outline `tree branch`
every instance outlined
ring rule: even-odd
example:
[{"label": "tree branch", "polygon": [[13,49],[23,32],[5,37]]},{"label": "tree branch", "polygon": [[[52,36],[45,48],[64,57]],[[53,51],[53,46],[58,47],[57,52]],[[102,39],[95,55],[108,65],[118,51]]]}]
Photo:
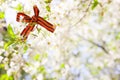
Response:
[{"label": "tree branch", "polygon": [[100,48],[107,54],[109,54],[109,52],[104,46],[92,41],[87,39],[80,35],[78,36],[80,37],[84,40]]},{"label": "tree branch", "polygon": [[[84,15],[73,25],[75,25],[82,21],[87,14],[87,12],[88,12],[93,0],[90,0],[90,1],[87,8],[86,9]],[[80,5],[80,4],[79,3],[79,5]]]}]

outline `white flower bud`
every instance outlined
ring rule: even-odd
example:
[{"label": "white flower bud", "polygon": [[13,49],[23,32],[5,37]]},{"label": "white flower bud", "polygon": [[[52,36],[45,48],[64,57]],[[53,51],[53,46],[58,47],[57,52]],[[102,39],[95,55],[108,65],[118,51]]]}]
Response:
[{"label": "white flower bud", "polygon": [[0,58],[0,64],[2,61],[3,57],[1,55]]}]

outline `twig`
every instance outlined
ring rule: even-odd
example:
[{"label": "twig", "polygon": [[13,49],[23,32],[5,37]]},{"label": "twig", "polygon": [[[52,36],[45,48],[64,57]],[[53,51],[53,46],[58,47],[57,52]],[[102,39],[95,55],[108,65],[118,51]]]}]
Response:
[{"label": "twig", "polygon": [[109,54],[109,53],[105,47],[104,46],[92,41],[87,39],[80,35],[78,36],[80,37],[84,40],[100,48],[107,54]]},{"label": "twig", "polygon": [[75,25],[82,21],[83,19],[87,14],[87,12],[88,12],[93,0],[90,0],[90,1],[87,8],[86,7],[85,14],[73,25]]}]

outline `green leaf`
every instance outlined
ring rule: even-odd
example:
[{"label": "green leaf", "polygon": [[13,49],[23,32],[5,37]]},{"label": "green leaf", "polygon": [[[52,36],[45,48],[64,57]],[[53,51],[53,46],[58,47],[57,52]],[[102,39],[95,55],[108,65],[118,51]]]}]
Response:
[{"label": "green leaf", "polygon": [[4,68],[4,64],[0,64],[0,69],[3,68]]},{"label": "green leaf", "polygon": [[60,68],[65,68],[65,64],[63,62],[60,66]]},{"label": "green leaf", "polygon": [[5,43],[4,44],[4,49],[7,50],[10,45],[14,43],[14,41],[10,41]]},{"label": "green leaf", "polygon": [[9,23],[7,30],[8,33],[10,37],[14,39],[16,36],[14,33],[12,28],[10,24]]},{"label": "green leaf", "polygon": [[48,4],[49,2],[50,4],[52,0],[44,0],[44,2]]},{"label": "green leaf", "polygon": [[119,40],[120,40],[120,32],[116,35],[116,39]]},{"label": "green leaf", "polygon": [[49,16],[47,15],[43,17],[45,18],[43,19],[48,20],[49,18]]},{"label": "green leaf", "polygon": [[21,11],[23,10],[23,8],[22,4],[18,4],[15,8],[16,10]]},{"label": "green leaf", "polygon": [[40,54],[37,54],[34,56],[34,60],[37,61],[40,59]]},{"label": "green leaf", "polygon": [[91,74],[94,75],[95,75],[99,74],[100,70],[99,68],[95,68],[91,70]]},{"label": "green leaf", "polygon": [[99,3],[98,0],[94,0],[93,4],[92,5],[92,10],[95,9],[95,8],[98,4]]},{"label": "green leaf", "polygon": [[114,42],[112,41],[107,44],[110,50],[116,51],[117,49],[117,48]]},{"label": "green leaf", "polygon": [[5,17],[5,13],[4,12],[0,12],[0,19],[3,19]]},{"label": "green leaf", "polygon": [[28,46],[26,44],[24,47],[24,53],[28,50]]},{"label": "green leaf", "polygon": [[103,56],[105,54],[100,52],[96,54],[96,56],[97,58]]},{"label": "green leaf", "polygon": [[3,74],[0,76],[0,80],[13,80],[13,77],[11,76],[6,75],[8,74]]},{"label": "green leaf", "polygon": [[49,5],[47,5],[46,8],[46,9],[49,13],[51,10]]},{"label": "green leaf", "polygon": [[38,33],[40,33],[41,29],[42,28],[37,28]]},{"label": "green leaf", "polygon": [[91,74],[95,76],[95,75],[99,74],[99,73],[102,68],[98,66],[99,67],[94,66],[90,64],[86,64],[86,68],[87,66],[89,70],[90,70]]},{"label": "green leaf", "polygon": [[39,72],[45,74],[46,72],[46,70],[44,66],[40,66],[38,69]]}]

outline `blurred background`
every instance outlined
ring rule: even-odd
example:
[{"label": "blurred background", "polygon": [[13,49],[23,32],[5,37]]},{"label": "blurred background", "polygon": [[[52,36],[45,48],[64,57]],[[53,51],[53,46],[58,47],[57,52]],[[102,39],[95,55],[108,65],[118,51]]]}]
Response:
[{"label": "blurred background", "polygon": [[[120,0],[0,0],[0,80],[120,80],[120,41]],[[43,26],[37,25],[31,32],[26,41],[22,40],[22,36],[20,36],[21,31],[28,25],[28,23],[22,22],[17,22],[16,17],[18,12],[22,12],[30,16],[30,17],[34,15],[33,6],[36,4],[40,11],[39,16],[43,17],[43,18],[51,23],[56,26],[55,32],[53,34],[42,27]]]}]

